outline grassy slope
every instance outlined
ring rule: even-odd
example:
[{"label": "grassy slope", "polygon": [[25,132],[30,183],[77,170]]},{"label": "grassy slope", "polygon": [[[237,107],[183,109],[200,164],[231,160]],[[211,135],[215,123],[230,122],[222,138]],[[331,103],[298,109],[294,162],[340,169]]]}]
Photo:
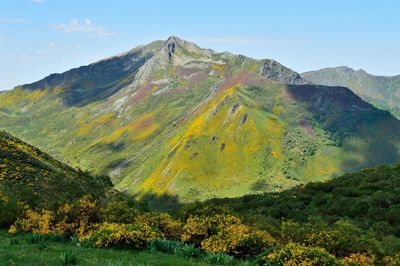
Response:
[{"label": "grassy slope", "polygon": [[27,244],[26,239],[23,235],[17,236],[10,235],[3,231],[0,231],[0,265],[6,266],[11,265],[22,265],[27,266],[32,265],[61,265],[59,260],[62,252],[70,251],[78,257],[78,265],[86,266],[87,265],[116,265],[120,266],[125,265],[176,265],[209,265],[197,260],[191,259],[187,259],[162,253],[153,253],[149,251],[116,250],[112,249],[101,249],[78,247],[69,242],[49,242],[44,250],[39,249],[44,243],[32,244]]},{"label": "grassy slope", "polygon": [[34,147],[4,132],[0,132],[0,187],[7,193],[13,192],[19,198],[32,206],[51,207],[59,202],[70,202],[80,197],[85,194],[91,194],[94,196],[99,196],[103,195],[110,185],[105,178],[96,178],[72,168],[58,161]]},{"label": "grassy slope", "polygon": [[[182,66],[170,63],[149,69],[151,75],[133,92],[125,88],[104,99],[76,105],[66,103],[63,97],[71,88],[39,89],[32,90],[18,88],[10,92],[0,95],[0,126],[46,151],[70,165],[94,172],[110,174],[117,188],[134,194],[151,192],[178,194],[183,201],[225,196],[233,197],[255,192],[283,190],[300,183],[325,179],[366,166],[395,162],[400,159],[399,151],[400,137],[395,134],[400,129],[399,122],[383,112],[379,112],[342,88],[310,87],[288,87],[260,76],[262,62],[243,57],[217,54],[205,59],[197,53],[183,49],[177,50],[179,59],[190,57],[191,62]],[[121,84],[134,77],[129,76],[114,82]]]}]

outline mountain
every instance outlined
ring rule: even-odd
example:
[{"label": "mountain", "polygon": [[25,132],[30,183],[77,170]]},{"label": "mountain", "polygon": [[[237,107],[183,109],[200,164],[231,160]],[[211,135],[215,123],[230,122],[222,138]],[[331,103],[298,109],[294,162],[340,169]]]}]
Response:
[{"label": "mountain", "polygon": [[272,60],[257,60],[241,55],[214,52],[174,36],[165,41],[156,41],[110,58],[60,74],[53,74],[35,83],[23,85],[0,95],[0,127],[38,147],[66,163],[97,174],[108,174],[117,189],[133,194],[144,195],[148,193],[177,195],[182,202],[215,197],[230,197],[265,191],[279,191],[310,181],[325,180],[346,172],[380,164],[400,161],[400,122],[388,112],[377,109],[344,87],[331,87],[311,84],[295,72]]},{"label": "mountain", "polygon": [[96,196],[100,196],[104,194],[106,190],[112,188],[106,178],[96,178],[68,166],[56,160],[50,156],[36,148],[6,133],[0,131],[0,195],[1,199],[8,194],[14,195],[17,199],[26,203],[34,207],[51,208],[61,203],[71,202],[86,194],[90,194]]},{"label": "mountain", "polygon": [[326,68],[318,70],[302,73],[301,76],[313,83],[329,86],[343,86],[349,88],[363,99],[368,102],[381,109],[387,110],[389,111],[398,118],[400,118],[400,75],[394,76],[377,76],[369,74],[363,70],[354,70],[347,67],[343,66],[341,67]]}]

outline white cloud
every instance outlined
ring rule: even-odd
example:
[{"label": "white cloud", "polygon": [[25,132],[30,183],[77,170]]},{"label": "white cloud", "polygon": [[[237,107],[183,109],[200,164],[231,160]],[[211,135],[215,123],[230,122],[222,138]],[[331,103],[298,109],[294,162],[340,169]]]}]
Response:
[{"label": "white cloud", "polygon": [[29,0],[29,2],[38,3],[42,3],[45,1],[43,0]]},{"label": "white cloud", "polygon": [[245,45],[243,44],[258,45],[269,45],[289,43],[295,43],[304,42],[305,40],[298,39],[284,38],[278,38],[260,37],[238,36],[224,36],[220,37],[202,36],[192,37],[187,39],[193,42],[202,42],[216,44],[238,45],[240,44]]},{"label": "white cloud", "polygon": [[59,29],[67,33],[75,32],[90,33],[97,34],[95,35],[102,36],[108,36],[113,35],[113,33],[103,27],[93,25],[90,19],[86,18],[82,23],[77,19],[73,19],[68,23],[63,23],[56,25],[52,26],[56,29]]},{"label": "white cloud", "polygon": [[25,19],[21,18],[5,17],[0,17],[0,23],[4,23],[17,24],[22,24],[29,23],[29,21]]}]

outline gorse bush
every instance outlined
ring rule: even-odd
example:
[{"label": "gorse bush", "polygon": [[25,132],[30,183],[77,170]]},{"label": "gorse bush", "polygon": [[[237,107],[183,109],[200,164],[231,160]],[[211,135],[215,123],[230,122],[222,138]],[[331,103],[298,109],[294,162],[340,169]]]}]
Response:
[{"label": "gorse bush", "polygon": [[354,253],[340,260],[341,263],[346,266],[356,266],[360,265],[367,266],[371,266],[375,265],[375,261],[376,259],[374,255],[368,254],[364,254]]},{"label": "gorse bush", "polygon": [[309,247],[296,243],[289,243],[282,247],[277,246],[267,251],[265,255],[261,258],[266,265],[271,266],[279,265],[292,266],[301,266],[321,265],[330,266],[339,265],[339,261],[335,257],[328,253],[325,249],[318,247]]},{"label": "gorse bush", "polygon": [[251,227],[242,223],[239,218],[232,215],[215,215],[211,216],[190,216],[184,227],[184,231],[181,238],[184,241],[197,244],[203,248],[201,249],[215,253],[223,252],[240,257],[253,256],[260,253],[265,248],[274,245],[275,241],[268,233]]},{"label": "gorse bush", "polygon": [[161,237],[162,235],[154,230],[150,227],[146,225],[134,224],[126,224],[106,223],[98,225],[96,229],[82,239],[85,242],[89,242],[95,247],[126,247],[141,248],[145,248],[150,241]]},{"label": "gorse bush", "polygon": [[182,223],[172,218],[169,214],[165,213],[156,213],[147,212],[136,215],[134,219],[134,223],[148,226],[161,233],[164,238],[173,239],[179,239],[182,231]]}]

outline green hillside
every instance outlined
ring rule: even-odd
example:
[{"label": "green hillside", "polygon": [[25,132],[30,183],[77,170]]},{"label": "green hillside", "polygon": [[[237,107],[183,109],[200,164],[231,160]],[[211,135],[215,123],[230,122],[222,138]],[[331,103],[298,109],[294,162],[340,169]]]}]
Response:
[{"label": "green hillside", "polygon": [[[188,212],[196,211],[210,205],[219,206],[216,208],[226,208],[245,219],[249,223],[255,223],[260,225],[273,221],[290,220],[302,223],[306,223],[315,218],[321,219],[328,224],[333,224],[342,219],[349,219],[365,230],[375,230],[378,236],[393,236],[400,237],[400,228],[398,221],[400,214],[400,165],[391,166],[380,166],[376,168],[366,168],[359,172],[348,174],[325,182],[311,183],[278,193],[267,193],[256,195],[248,195],[238,198],[212,199],[206,202],[193,204],[186,207]],[[400,250],[400,242],[398,241],[399,248]]]},{"label": "green hillside", "polygon": [[306,79],[314,83],[329,86],[343,86],[349,88],[366,101],[381,109],[388,110],[399,119],[400,115],[400,75],[394,76],[378,76],[372,75],[362,70],[357,70],[357,71],[347,67],[335,67],[333,68],[326,68],[315,71],[305,72],[300,75]]},{"label": "green hillside", "polygon": [[399,161],[400,122],[387,112],[376,109],[345,88],[309,85],[300,75],[272,60],[256,60],[240,55],[213,52],[172,36],[166,41],[157,41],[96,63],[59,74],[54,74],[38,82],[21,86],[0,95],[0,127],[38,147],[65,163],[93,173],[109,175],[117,189],[133,194],[143,195],[149,193],[178,195],[181,201],[190,201],[215,197],[231,197],[267,191],[279,191],[312,181],[325,180],[363,167]]},{"label": "green hillside", "polygon": [[74,169],[58,161],[34,147],[4,132],[0,132],[0,197],[1,195],[0,207],[4,207],[3,204],[7,204],[11,200],[16,200],[37,208],[53,208],[63,203],[72,202],[86,194],[90,194],[96,197],[104,196],[107,189],[110,189],[110,184],[107,178],[101,177],[95,178],[83,172]]}]

